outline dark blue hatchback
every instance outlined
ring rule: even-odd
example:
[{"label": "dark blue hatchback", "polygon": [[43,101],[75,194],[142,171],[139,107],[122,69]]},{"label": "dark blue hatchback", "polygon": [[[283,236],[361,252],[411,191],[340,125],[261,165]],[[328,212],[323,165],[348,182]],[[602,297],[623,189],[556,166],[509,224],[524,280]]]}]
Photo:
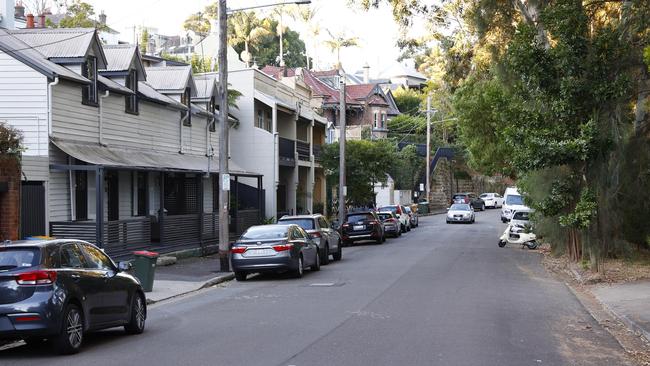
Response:
[{"label": "dark blue hatchback", "polygon": [[98,248],[86,242],[71,240],[51,240],[34,242],[30,241],[0,244],[0,339],[24,339],[27,343],[49,340],[57,352],[65,354],[78,352],[83,342],[85,332],[119,326],[124,326],[127,333],[138,334],[144,331],[146,316],[146,300],[140,284],[137,279],[124,271],[129,268],[125,262],[118,266]]}]

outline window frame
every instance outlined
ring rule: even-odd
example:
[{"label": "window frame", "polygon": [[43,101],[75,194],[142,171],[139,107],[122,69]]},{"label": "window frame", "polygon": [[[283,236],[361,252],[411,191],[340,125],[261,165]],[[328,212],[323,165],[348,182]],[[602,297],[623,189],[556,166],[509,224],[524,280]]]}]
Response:
[{"label": "window frame", "polygon": [[126,77],[125,83],[126,87],[133,91],[135,94],[125,96],[125,112],[131,114],[135,115],[139,115],[139,99],[137,94],[138,92],[138,83],[137,70],[131,69]]},{"label": "window frame", "polygon": [[[98,90],[97,75],[98,77],[97,68],[97,58],[94,56],[88,56],[85,61],[81,65],[81,74],[92,82],[88,85],[84,85],[82,88],[82,104],[90,106],[98,107]],[[92,75],[89,73],[92,68]]]},{"label": "window frame", "polygon": [[181,96],[181,104],[185,105],[188,108],[187,111],[182,111],[181,114],[181,118],[187,117],[183,122],[183,126],[190,127],[192,126],[192,122],[191,117],[192,116],[191,109],[191,88],[186,86],[185,90]]},{"label": "window frame", "polygon": [[216,111],[216,103],[215,96],[211,96],[211,97],[208,103],[208,108],[209,112],[212,114],[212,121],[207,123],[210,123],[209,132],[216,132],[216,124],[217,120],[215,115]]}]

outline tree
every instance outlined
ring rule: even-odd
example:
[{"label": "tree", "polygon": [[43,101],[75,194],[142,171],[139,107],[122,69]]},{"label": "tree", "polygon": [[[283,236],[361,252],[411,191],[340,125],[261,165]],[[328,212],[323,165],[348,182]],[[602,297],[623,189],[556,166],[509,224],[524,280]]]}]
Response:
[{"label": "tree", "polygon": [[393,165],[389,173],[394,180],[395,184],[395,189],[404,190],[414,190],[422,172],[425,166],[425,159],[418,155],[416,145],[408,145],[396,154],[398,163]]},{"label": "tree", "polygon": [[[65,15],[56,26],[60,28],[96,28],[100,29],[107,26],[105,24],[100,24],[92,18],[95,14],[93,6],[80,0],[73,0],[72,3],[65,6]],[[50,26],[54,26],[52,23]]]},{"label": "tree", "polygon": [[5,122],[0,121],[0,156],[13,155],[21,153],[24,149],[22,144],[23,138],[22,132],[14,127]]},{"label": "tree", "polygon": [[401,87],[400,87],[393,92],[394,99],[399,110],[402,113],[413,115],[420,114],[421,104],[424,98],[421,92],[415,91],[417,90]]},{"label": "tree", "polygon": [[[295,5],[290,9],[290,14],[294,20],[297,20],[303,24],[307,31],[311,42],[311,48],[315,51],[317,39],[321,31],[320,22],[315,18],[318,12],[317,8],[310,6],[305,6]],[[308,48],[306,51],[306,65],[307,69],[311,69],[313,66],[310,61],[310,53]]]},{"label": "tree", "polygon": [[[395,145],[387,140],[354,140],[346,142],[346,170],[347,204],[354,206],[365,206],[370,202],[374,202],[374,183],[385,183],[389,172],[395,160],[396,152]],[[338,185],[339,167],[339,143],[324,145],[322,158],[329,185],[333,187]]]},{"label": "tree", "polygon": [[140,46],[140,51],[143,55],[147,54],[149,41],[149,33],[147,27],[142,30],[140,42],[139,48]]},{"label": "tree", "polygon": [[346,35],[342,33],[336,35],[332,34],[330,30],[327,30],[328,35],[329,34],[330,38],[329,40],[325,40],[324,43],[331,50],[336,52],[337,59],[336,68],[339,69],[342,67],[340,59],[340,50],[343,48],[354,47],[358,46],[358,37],[346,37]]},{"label": "tree", "polygon": [[241,57],[248,67],[252,59],[251,48],[254,48],[259,45],[264,37],[270,34],[269,27],[264,24],[262,20],[258,19],[254,12],[237,12],[229,17],[228,22],[228,33],[230,45],[235,46],[239,44],[243,44],[243,52],[241,52]]}]

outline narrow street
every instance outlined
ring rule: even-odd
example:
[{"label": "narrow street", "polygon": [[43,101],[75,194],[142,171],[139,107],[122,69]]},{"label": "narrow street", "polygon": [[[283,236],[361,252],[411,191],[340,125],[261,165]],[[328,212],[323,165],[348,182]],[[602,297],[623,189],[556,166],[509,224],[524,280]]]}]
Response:
[{"label": "narrow street", "polygon": [[518,248],[497,248],[496,241],[502,229],[497,210],[478,212],[475,225],[445,225],[444,215],[422,218],[418,229],[378,246],[362,244],[345,250],[343,259],[299,280],[276,276],[255,277],[246,282],[232,282],[150,307],[147,329],[141,336],[125,336],[121,328],[89,335],[82,353],[69,357],[55,357],[46,349],[24,346],[0,352],[2,365],[124,365],[490,365],[624,365],[623,351],[609,334],[593,320],[566,286],[548,275],[541,265],[539,254]]}]

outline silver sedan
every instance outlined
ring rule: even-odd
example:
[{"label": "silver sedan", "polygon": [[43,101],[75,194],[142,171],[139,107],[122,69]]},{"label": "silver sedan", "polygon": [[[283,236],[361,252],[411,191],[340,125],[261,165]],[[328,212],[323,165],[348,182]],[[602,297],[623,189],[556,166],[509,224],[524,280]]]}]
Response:
[{"label": "silver sedan", "polygon": [[453,204],[448,210],[446,220],[447,224],[458,222],[469,223],[475,223],[475,214],[473,209],[470,204]]}]

